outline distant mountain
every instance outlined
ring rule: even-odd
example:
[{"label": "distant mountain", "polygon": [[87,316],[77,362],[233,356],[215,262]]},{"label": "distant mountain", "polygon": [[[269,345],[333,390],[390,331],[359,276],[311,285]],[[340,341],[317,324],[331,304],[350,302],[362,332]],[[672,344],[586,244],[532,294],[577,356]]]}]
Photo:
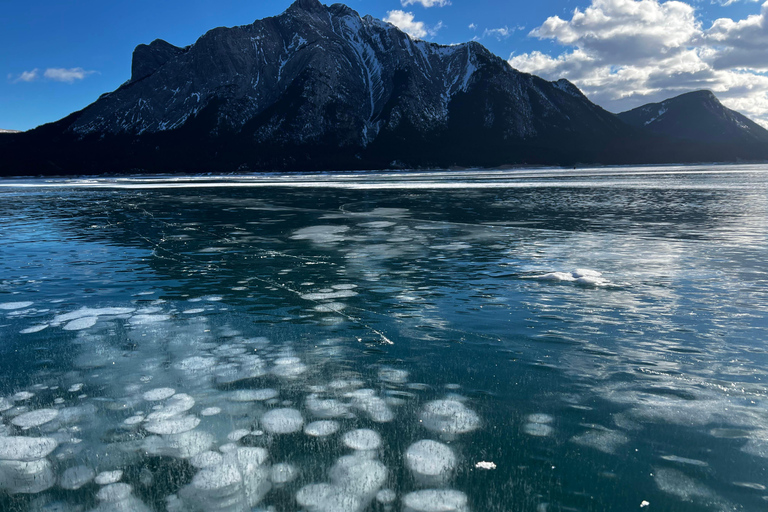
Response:
[{"label": "distant mountain", "polygon": [[191,46],[180,48],[161,40],[135,48],[130,80],[90,105],[57,122],[0,139],[0,174],[70,174],[136,171],[161,172],[220,172],[258,170],[311,170],[403,167],[490,166],[513,164],[635,163],[697,160],[701,154],[697,143],[681,144],[639,125],[634,127],[589,101],[574,85],[564,79],[552,82],[518,71],[476,42],[446,46],[414,39],[392,25],[357,13],[341,3],[327,7],[314,0],[298,0],[280,15],[238,27],[212,29]]},{"label": "distant mountain", "polygon": [[768,146],[768,131],[741,114],[722,105],[712,92],[703,90],[688,93],[657,103],[652,103],[618,114],[621,120],[633,126],[646,128],[654,133],[674,138],[721,144],[752,145]]},{"label": "distant mountain", "polygon": [[6,134],[19,133],[19,131],[13,130],[0,129],[0,134]]}]

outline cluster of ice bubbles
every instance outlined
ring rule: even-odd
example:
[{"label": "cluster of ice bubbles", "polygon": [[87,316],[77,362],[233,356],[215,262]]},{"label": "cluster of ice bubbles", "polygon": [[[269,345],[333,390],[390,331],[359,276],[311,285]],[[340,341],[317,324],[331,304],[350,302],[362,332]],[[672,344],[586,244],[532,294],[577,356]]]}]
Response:
[{"label": "cluster of ice bubbles", "polygon": [[[74,359],[75,367],[45,374],[38,383],[0,398],[0,495],[29,496],[28,510],[91,511],[227,511],[272,510],[276,501],[291,497],[289,508],[313,512],[361,512],[372,507],[381,510],[468,512],[469,500],[465,493],[451,487],[462,461],[458,450],[461,436],[481,428],[481,420],[454,385],[432,397],[433,387],[411,381],[408,370],[377,365],[376,372],[367,375],[334,367],[328,355],[342,353],[341,340],[331,340],[301,351],[289,344],[278,344],[262,337],[249,338],[227,325],[211,326],[209,318],[182,316],[183,311],[159,304],[151,309],[117,308],[83,309],[58,315],[47,326],[56,327],[82,351]],[[303,463],[315,453],[325,469],[303,469]],[[125,327],[127,339],[114,343],[118,325]],[[403,453],[395,453],[403,438],[408,439]]]}]

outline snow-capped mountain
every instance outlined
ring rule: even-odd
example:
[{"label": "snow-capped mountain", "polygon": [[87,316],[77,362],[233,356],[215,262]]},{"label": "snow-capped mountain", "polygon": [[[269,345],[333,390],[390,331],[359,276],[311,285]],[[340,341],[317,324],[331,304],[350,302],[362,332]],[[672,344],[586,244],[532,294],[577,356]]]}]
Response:
[{"label": "snow-capped mountain", "polygon": [[618,114],[619,118],[631,125],[644,128],[658,134],[681,139],[695,140],[701,142],[755,144],[768,145],[768,131],[741,114],[722,105],[711,91],[701,90],[680,95],[662,102],[649,104]]},{"label": "snow-capped mountain", "polygon": [[494,166],[506,164],[544,164],[664,162],[670,158],[697,159],[696,147],[685,153],[666,151],[667,139],[628,124],[589,101],[574,85],[564,79],[552,82],[516,70],[476,42],[447,46],[416,40],[392,25],[358,13],[343,4],[325,6],[317,0],[298,0],[280,15],[237,27],[212,29],[189,47],[179,48],[159,39],[134,51],[130,80],[87,107],[59,121],[0,139],[0,175],[122,172],[126,171],[175,172],[354,169],[417,166]]}]

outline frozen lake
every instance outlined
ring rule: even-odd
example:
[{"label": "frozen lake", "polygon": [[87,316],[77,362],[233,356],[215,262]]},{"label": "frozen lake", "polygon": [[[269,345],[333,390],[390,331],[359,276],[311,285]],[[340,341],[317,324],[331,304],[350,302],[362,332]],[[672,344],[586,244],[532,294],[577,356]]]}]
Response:
[{"label": "frozen lake", "polygon": [[768,166],[690,166],[607,169],[225,177],[0,180],[0,510],[7,511],[451,512],[676,510],[681,511],[763,510],[768,502]]}]

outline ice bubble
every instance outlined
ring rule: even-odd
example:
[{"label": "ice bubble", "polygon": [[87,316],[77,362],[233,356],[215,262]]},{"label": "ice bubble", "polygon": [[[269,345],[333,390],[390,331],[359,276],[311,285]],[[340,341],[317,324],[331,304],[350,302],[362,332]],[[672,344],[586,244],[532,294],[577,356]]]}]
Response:
[{"label": "ice bubble", "polygon": [[96,496],[99,501],[110,502],[119,502],[127,500],[132,494],[133,489],[132,486],[126,483],[113,483],[101,488],[98,492]]},{"label": "ice bubble", "polygon": [[427,403],[420,414],[420,418],[425,428],[438,433],[449,438],[458,434],[467,433],[480,427],[480,419],[473,411],[469,409],[462,403],[456,400],[438,400]]},{"label": "ice bubble", "polygon": [[269,388],[263,389],[243,389],[234,391],[228,396],[229,400],[236,402],[265,401],[276,397],[280,394],[277,390]]},{"label": "ice bubble", "polygon": [[573,437],[571,441],[577,444],[594,448],[605,453],[613,454],[617,448],[629,442],[629,438],[624,434],[620,432],[601,427],[587,431],[582,434]]},{"label": "ice bubble", "polygon": [[526,423],[523,427],[523,432],[529,435],[537,437],[545,437],[549,436],[553,434],[554,430],[551,426],[543,423]]},{"label": "ice bubble", "polygon": [[94,470],[89,467],[82,465],[69,468],[62,473],[59,480],[59,483],[62,488],[69,490],[75,490],[80,488],[90,482],[94,478],[95,474]]},{"label": "ice bubble", "polygon": [[412,473],[419,484],[429,486],[438,486],[448,481],[457,465],[456,457],[452,449],[446,445],[432,440],[422,440],[410,445],[405,454],[405,464]]},{"label": "ice bubble", "polygon": [[83,388],[84,384],[82,383],[76,383],[69,387],[67,391],[71,393],[73,393],[80,392]]},{"label": "ice bubble", "polygon": [[275,484],[281,486],[291,482],[298,477],[298,471],[296,467],[288,463],[279,463],[273,465],[270,471],[270,480]]},{"label": "ice bubble", "polygon": [[344,233],[349,230],[349,226],[320,225],[297,229],[290,238],[294,240],[309,240],[317,244],[339,242],[344,240],[343,232]]},{"label": "ice bubble", "polygon": [[113,471],[108,471],[99,473],[95,478],[95,482],[99,485],[105,485],[114,484],[118,482],[122,479],[123,475],[123,470],[115,470]]},{"label": "ice bubble", "polygon": [[159,401],[164,400],[171,397],[176,393],[175,389],[171,388],[158,388],[145,392],[142,396],[143,399],[149,401]]},{"label": "ice bubble", "polygon": [[358,293],[350,289],[348,290],[339,290],[323,292],[316,292],[304,294],[300,295],[302,299],[313,301],[330,300],[352,297],[358,295]]},{"label": "ice bubble", "polygon": [[191,308],[193,309],[189,309],[182,311],[182,314],[186,314],[188,315],[204,313],[206,309],[202,308]]},{"label": "ice bubble", "polygon": [[408,381],[409,372],[405,370],[390,368],[381,368],[378,373],[379,379],[385,382],[393,384],[402,384]]},{"label": "ice bubble", "polygon": [[[35,494],[46,490],[52,487],[56,482],[56,477],[51,462],[45,458],[27,461],[21,460],[0,460],[0,490],[4,490],[11,494]],[[3,438],[0,438],[1,443]]]},{"label": "ice bubble", "polygon": [[133,325],[143,325],[150,324],[167,321],[171,319],[170,315],[152,314],[141,314],[130,317],[130,323]]},{"label": "ice bubble", "polygon": [[381,489],[376,495],[376,501],[383,505],[391,505],[395,501],[397,496],[394,490],[390,489]]},{"label": "ice bubble", "polygon": [[0,412],[4,412],[9,410],[13,408],[14,406],[12,401],[4,397],[0,397]]},{"label": "ice bubble", "polygon": [[190,462],[194,467],[199,468],[203,468],[220,465],[223,461],[223,456],[219,453],[211,451],[204,451],[190,458]]},{"label": "ice bubble", "polygon": [[304,429],[304,433],[313,437],[325,437],[336,433],[340,427],[339,423],[335,421],[324,420],[309,423]]},{"label": "ice bubble", "polygon": [[33,302],[26,301],[22,302],[10,302],[0,303],[0,310],[14,310],[26,308],[34,304]]},{"label": "ice bubble", "polygon": [[29,412],[28,412],[15,417],[10,421],[13,425],[26,429],[40,426],[53,420],[59,415],[59,411],[56,409],[41,409]]},{"label": "ice bubble", "polygon": [[463,493],[456,490],[438,489],[432,489],[412,492],[404,496],[403,501],[403,512],[469,512],[467,496]]},{"label": "ice bubble", "polygon": [[211,357],[193,356],[184,359],[175,365],[175,367],[182,371],[191,372],[206,372],[211,370],[216,364],[216,359]]},{"label": "ice bubble", "polygon": [[251,431],[246,429],[238,429],[231,432],[227,435],[227,439],[234,442],[238,441],[244,437],[250,435]]},{"label": "ice bubble", "polygon": [[387,478],[388,472],[386,468],[380,461],[353,455],[339,458],[329,472],[332,483],[348,494],[359,497],[362,503],[366,504],[373,499],[375,495],[385,482]]},{"label": "ice bubble", "polygon": [[262,416],[260,421],[263,429],[272,434],[286,434],[301,431],[304,421],[299,411],[291,408],[282,408],[269,411]]},{"label": "ice bubble", "polygon": [[17,393],[12,396],[12,400],[16,402],[20,401],[24,401],[30,399],[35,396],[35,394],[27,391],[23,391]]},{"label": "ice bubble", "polygon": [[343,444],[349,448],[358,451],[369,451],[376,450],[381,447],[382,441],[381,436],[375,431],[368,429],[358,429],[345,433],[342,437]]},{"label": "ice bubble", "polygon": [[39,324],[24,329],[18,332],[21,334],[27,334],[36,333],[41,331],[45,329],[50,326],[47,324]]},{"label": "ice bubble", "polygon": [[191,415],[181,417],[147,422],[144,426],[145,430],[154,434],[164,435],[165,434],[177,434],[189,431],[193,429],[199,425],[200,419],[192,415]]},{"label": "ice bubble", "polygon": [[289,358],[281,358],[276,360],[274,365],[271,370],[272,374],[278,377],[292,379],[300,376],[307,370],[307,366],[301,362],[298,358],[291,357]]},{"label": "ice bubble", "polygon": [[536,414],[531,414],[526,417],[526,420],[530,423],[548,424],[552,422],[554,418],[551,415],[542,413],[534,413]]},{"label": "ice bubble", "polygon": [[345,417],[350,415],[349,408],[347,405],[335,399],[323,399],[319,397],[319,395],[313,393],[308,395],[305,401],[305,406],[313,416],[320,418],[330,418]]},{"label": "ice bubble", "polygon": [[55,439],[46,437],[41,438],[23,437],[14,437],[0,437],[0,460],[23,461],[33,461],[45,457],[57,448],[58,443]]},{"label": "ice bubble", "polygon": [[209,408],[205,408],[199,413],[203,416],[212,416],[220,414],[222,410],[218,407],[207,407]]},{"label": "ice bubble", "polygon": [[89,328],[95,325],[98,321],[98,317],[94,316],[88,316],[80,318],[70,321],[62,329],[70,331],[77,330],[81,330]]},{"label": "ice bubble", "polygon": [[347,393],[344,396],[352,399],[352,406],[368,415],[372,421],[379,423],[388,422],[394,420],[394,414],[387,404],[385,400],[375,395],[375,391],[370,389],[361,389]]},{"label": "ice bubble", "polygon": [[142,444],[142,448],[147,452],[153,455],[186,459],[194,456],[209,449],[213,443],[213,436],[207,432],[196,430],[192,430],[176,434],[170,434],[161,436],[152,436],[145,438]]},{"label": "ice bubble", "polygon": [[331,484],[322,483],[320,484],[311,484],[304,487],[299,490],[296,495],[296,500],[298,504],[309,512],[360,512],[362,506],[359,498],[345,492],[341,489]]},{"label": "ice bubble", "polygon": [[130,426],[136,425],[143,422],[145,418],[144,417],[143,415],[136,415],[128,418],[123,421],[123,424]]},{"label": "ice bubble", "polygon": [[121,308],[117,307],[111,308],[99,308],[95,309],[85,307],[73,312],[56,316],[52,321],[52,325],[57,325],[74,320],[88,317],[113,316],[125,315],[131,313],[136,310],[133,308]]}]

